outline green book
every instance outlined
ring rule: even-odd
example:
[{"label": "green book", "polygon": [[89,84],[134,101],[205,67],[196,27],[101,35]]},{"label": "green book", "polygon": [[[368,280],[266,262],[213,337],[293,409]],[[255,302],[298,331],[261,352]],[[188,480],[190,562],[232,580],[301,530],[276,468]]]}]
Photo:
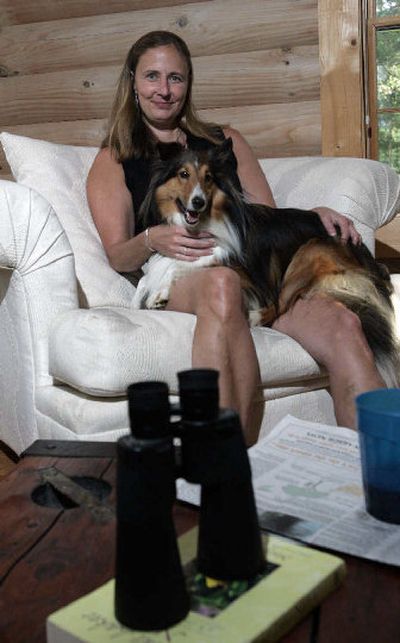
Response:
[{"label": "green book", "polygon": [[[262,535],[270,569],[249,589],[234,599],[226,606],[221,605],[221,595],[212,607],[200,605],[198,598],[192,602],[198,605],[199,611],[192,609],[184,620],[166,631],[141,632],[128,629],[120,624],[114,616],[114,580],[110,581],[101,587],[52,614],[47,618],[47,643],[72,643],[76,642],[99,643],[157,643],[162,641],[200,643],[241,643],[259,640],[276,641],[302,619],[328,595],[339,586],[345,574],[345,563],[337,557],[273,536]],[[186,572],[194,564],[197,541],[197,529],[193,529],[182,536],[179,540],[182,564]],[[210,603],[210,597],[206,596],[205,603]],[[205,616],[204,611],[213,613]]]}]

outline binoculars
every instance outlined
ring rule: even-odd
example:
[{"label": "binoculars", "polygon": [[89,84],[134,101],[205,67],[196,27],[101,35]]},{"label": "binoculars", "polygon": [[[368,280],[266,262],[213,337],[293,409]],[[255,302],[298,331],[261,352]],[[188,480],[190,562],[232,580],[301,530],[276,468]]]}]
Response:
[{"label": "binoculars", "polygon": [[218,372],[211,369],[193,369],[178,373],[180,403],[170,406],[167,384],[160,382],[142,382],[128,386],[128,399],[131,434],[119,439],[117,446],[117,528],[115,602],[115,617],[127,627],[138,630],[159,630],[168,628],[185,618],[190,609],[190,598],[181,564],[171,510],[176,498],[176,479],[182,477],[201,486],[201,494],[197,551],[197,572],[221,581],[250,580],[265,570],[266,562],[263,550],[253,491],[250,466],[239,417],[233,410],[219,409]]}]

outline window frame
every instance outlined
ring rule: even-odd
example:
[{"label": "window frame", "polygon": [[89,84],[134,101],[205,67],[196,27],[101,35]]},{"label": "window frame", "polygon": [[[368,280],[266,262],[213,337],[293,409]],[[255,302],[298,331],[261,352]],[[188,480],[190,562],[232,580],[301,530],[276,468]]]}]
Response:
[{"label": "window frame", "polygon": [[368,114],[369,122],[367,122],[368,133],[367,140],[367,154],[369,158],[375,159],[379,159],[379,144],[378,113],[400,113],[400,109],[378,109],[377,92],[377,75],[376,44],[377,32],[384,27],[398,27],[400,30],[400,9],[399,15],[391,16],[377,17],[376,12],[376,0],[368,0],[368,14],[367,23],[368,43],[367,47],[368,69],[368,86],[367,90],[368,106]]}]

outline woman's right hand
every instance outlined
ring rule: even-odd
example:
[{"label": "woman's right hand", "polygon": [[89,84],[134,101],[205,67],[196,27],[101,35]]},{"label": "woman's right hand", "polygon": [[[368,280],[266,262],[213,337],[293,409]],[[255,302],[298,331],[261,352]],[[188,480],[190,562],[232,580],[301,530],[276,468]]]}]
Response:
[{"label": "woman's right hand", "polygon": [[148,228],[147,246],[165,256],[185,261],[192,262],[200,257],[211,255],[216,244],[214,237],[211,233],[204,231],[192,235],[184,226],[174,225],[164,225],[162,224]]}]

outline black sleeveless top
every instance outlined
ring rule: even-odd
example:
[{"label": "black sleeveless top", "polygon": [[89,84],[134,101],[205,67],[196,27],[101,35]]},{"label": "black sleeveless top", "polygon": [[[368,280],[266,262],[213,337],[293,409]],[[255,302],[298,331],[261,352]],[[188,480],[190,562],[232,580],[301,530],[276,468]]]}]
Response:
[{"label": "black sleeveless top", "polygon": [[[151,170],[152,158],[138,157],[140,158],[131,158],[122,162],[125,178],[125,182],[128,188],[131,193],[134,211],[137,214],[146,195],[149,185],[151,177]],[[217,146],[207,139],[198,137],[185,130],[188,148],[195,151],[206,151]],[[143,225],[141,221],[137,219],[135,221],[135,236],[144,230]],[[232,152],[233,157],[232,161],[235,171],[237,168],[237,161]],[[225,137],[221,128],[218,133],[222,141]],[[240,189],[240,183],[238,178],[238,186]]]}]

